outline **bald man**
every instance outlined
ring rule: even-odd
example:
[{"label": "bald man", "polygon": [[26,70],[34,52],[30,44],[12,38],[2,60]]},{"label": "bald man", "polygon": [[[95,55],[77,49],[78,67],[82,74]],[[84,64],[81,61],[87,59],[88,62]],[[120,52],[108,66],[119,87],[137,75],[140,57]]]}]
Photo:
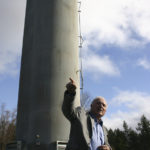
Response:
[{"label": "bald man", "polygon": [[111,150],[111,148],[108,142],[107,135],[107,130],[105,126],[104,128],[103,121],[100,119],[104,116],[107,109],[107,104],[104,98],[102,97],[97,97],[93,100],[91,104],[91,108],[89,112],[87,112],[81,107],[74,108],[74,102],[76,93],[76,89],[77,87],[75,81],[70,78],[70,82],[66,85],[66,90],[64,95],[64,99],[63,103],[62,108],[63,113],[68,120],[69,120],[71,124],[70,135],[66,150]]}]

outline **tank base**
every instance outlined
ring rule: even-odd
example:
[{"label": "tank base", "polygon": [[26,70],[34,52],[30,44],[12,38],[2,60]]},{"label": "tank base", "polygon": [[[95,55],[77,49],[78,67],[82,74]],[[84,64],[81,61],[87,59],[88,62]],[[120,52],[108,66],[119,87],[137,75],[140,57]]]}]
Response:
[{"label": "tank base", "polygon": [[6,150],[45,150],[49,149],[49,150],[53,149],[58,150],[65,150],[67,143],[66,141],[57,141],[48,145],[44,144],[42,144],[38,141],[37,143],[33,143],[29,144],[28,145],[21,141],[13,141],[15,142],[8,143],[6,146]]}]

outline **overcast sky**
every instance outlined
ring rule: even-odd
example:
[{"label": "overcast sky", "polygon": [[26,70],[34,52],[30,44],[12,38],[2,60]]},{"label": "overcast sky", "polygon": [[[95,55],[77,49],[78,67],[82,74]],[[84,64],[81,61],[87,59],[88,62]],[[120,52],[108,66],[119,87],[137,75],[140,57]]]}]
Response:
[{"label": "overcast sky", "polygon": [[[93,97],[100,95],[106,98],[109,105],[107,114],[104,118],[106,126],[113,128],[121,127],[124,119],[131,126],[135,129],[135,125],[143,113],[149,120],[150,112],[149,108],[150,104],[150,82],[149,78],[150,74],[150,0],[81,0],[81,29],[84,40],[83,47],[81,50],[83,64],[84,86],[84,91],[86,91]],[[12,109],[16,107],[17,103],[20,66],[20,62],[24,24],[26,0],[0,0],[0,103],[5,103],[8,109]]]}]

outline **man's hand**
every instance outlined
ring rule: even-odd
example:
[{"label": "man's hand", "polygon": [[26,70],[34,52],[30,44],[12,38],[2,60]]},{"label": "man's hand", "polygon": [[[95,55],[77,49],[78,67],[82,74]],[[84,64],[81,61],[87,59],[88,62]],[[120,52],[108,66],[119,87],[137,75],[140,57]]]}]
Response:
[{"label": "man's hand", "polygon": [[110,150],[110,147],[107,145],[103,145],[101,146],[100,146],[96,149],[99,150]]},{"label": "man's hand", "polygon": [[77,87],[75,82],[72,78],[68,78],[70,79],[70,81],[66,86],[68,92],[73,94],[74,93],[75,93]]}]

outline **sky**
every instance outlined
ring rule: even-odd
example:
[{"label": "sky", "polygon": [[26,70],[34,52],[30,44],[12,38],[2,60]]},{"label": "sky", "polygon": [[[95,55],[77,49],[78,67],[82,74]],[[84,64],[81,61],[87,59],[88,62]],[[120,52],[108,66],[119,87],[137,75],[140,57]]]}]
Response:
[{"label": "sky", "polygon": [[[115,129],[116,128],[122,128],[122,124],[124,120],[127,122],[130,127],[135,128],[140,118],[143,114],[149,119],[150,113],[150,82],[149,78],[150,74],[150,8],[149,10],[150,0],[81,0],[81,31],[83,38],[83,46],[80,51],[80,55],[82,60],[84,83],[84,92],[86,92],[90,95],[91,99],[97,96],[104,96],[108,104],[108,109],[104,119],[105,125],[109,128]],[[22,46],[22,41],[23,35],[25,14],[26,0],[0,0],[0,104],[5,103],[7,109],[11,110],[17,107],[20,65]]]}]

